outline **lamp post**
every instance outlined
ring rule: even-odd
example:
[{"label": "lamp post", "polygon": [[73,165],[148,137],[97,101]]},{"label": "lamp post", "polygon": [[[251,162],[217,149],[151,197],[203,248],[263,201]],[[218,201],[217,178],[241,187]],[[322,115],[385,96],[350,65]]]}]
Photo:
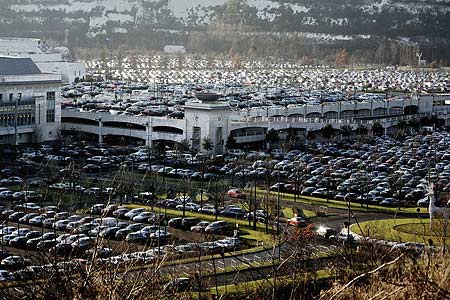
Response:
[{"label": "lamp post", "polygon": [[203,202],[204,178],[204,173],[205,165],[204,156],[202,156],[202,163],[201,176],[201,180],[200,197],[200,210],[202,210],[203,206]]},{"label": "lamp post", "polygon": [[98,140],[99,142],[99,146],[102,146],[103,144],[103,124],[101,116],[98,120],[99,130],[98,134],[99,136]]}]

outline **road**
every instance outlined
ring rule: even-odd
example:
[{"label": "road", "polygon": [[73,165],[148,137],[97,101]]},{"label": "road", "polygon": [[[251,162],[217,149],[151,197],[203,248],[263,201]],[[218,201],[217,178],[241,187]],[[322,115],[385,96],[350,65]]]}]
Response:
[{"label": "road", "polygon": [[[314,217],[311,221],[315,223],[324,225],[334,229],[339,230],[345,227],[344,222],[350,221],[352,224],[359,223],[367,221],[397,218],[405,218],[405,216],[392,214],[392,213],[375,212],[359,210],[352,210],[349,219],[349,214],[348,210],[328,207],[325,207],[324,210],[326,212],[326,216],[320,217],[321,216]],[[310,205],[298,202],[282,200],[280,202],[282,207],[296,207],[305,210],[317,210],[318,206],[316,205]]]}]

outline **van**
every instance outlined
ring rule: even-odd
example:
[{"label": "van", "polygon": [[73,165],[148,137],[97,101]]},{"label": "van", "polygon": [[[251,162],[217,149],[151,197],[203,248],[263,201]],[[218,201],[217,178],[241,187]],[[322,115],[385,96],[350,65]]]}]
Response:
[{"label": "van", "polygon": [[230,155],[235,156],[243,156],[244,154],[244,152],[240,149],[229,149],[228,152]]},{"label": "van", "polygon": [[205,233],[216,234],[225,234],[231,232],[232,228],[231,228],[230,224],[224,221],[217,221],[210,223],[205,229]]}]

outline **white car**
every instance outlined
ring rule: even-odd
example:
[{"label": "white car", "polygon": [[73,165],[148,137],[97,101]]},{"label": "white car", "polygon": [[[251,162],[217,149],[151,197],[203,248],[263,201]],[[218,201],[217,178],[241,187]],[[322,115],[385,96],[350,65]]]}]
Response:
[{"label": "white car", "polygon": [[216,214],[216,209],[212,206],[203,206],[203,207],[198,209],[198,212],[203,213],[212,214]]},{"label": "white car", "polygon": [[19,207],[20,207],[30,211],[42,209],[40,208],[42,207],[34,203],[29,202],[31,203],[26,203],[19,205],[16,206]]},{"label": "white car", "polygon": [[10,234],[6,235],[4,235],[1,239],[2,244],[4,245],[8,245],[9,241],[19,236],[24,236],[32,230],[25,228],[21,228],[18,230],[12,231]]},{"label": "white car", "polygon": [[31,230],[27,228],[21,228],[18,230],[16,230],[11,233],[11,235],[20,236],[24,236],[30,232],[31,232]]},{"label": "white car", "polygon": [[57,230],[61,231],[62,230],[66,230],[66,227],[69,222],[69,220],[65,219],[61,220],[60,220],[54,223],[53,226],[54,229]]},{"label": "white car", "polygon": [[232,149],[228,150],[228,153],[233,156],[243,156],[244,154],[244,152],[240,149]]},{"label": "white car", "polygon": [[40,215],[30,219],[29,222],[29,224],[40,226],[42,225],[45,219],[46,218]]},{"label": "white car", "polygon": [[8,235],[17,230],[17,228],[15,227],[10,226],[8,227],[3,227],[0,232],[0,234],[4,236],[4,235]]},{"label": "white car", "polygon": [[239,247],[242,243],[241,242],[238,238],[237,238],[232,237],[221,240],[219,240],[216,242],[225,248],[230,249],[231,249]]},{"label": "white car", "polygon": [[137,208],[133,209],[126,213],[124,216],[129,219],[132,219],[137,216],[141,213],[147,211],[143,208]]},{"label": "white car", "polygon": [[201,206],[195,203],[189,202],[189,203],[177,205],[176,208],[178,210],[182,210],[184,209],[190,211],[198,211],[198,210],[200,207]]},{"label": "white car", "polygon": [[158,236],[160,238],[169,238],[171,235],[172,234],[168,232],[163,230],[159,230],[155,232],[150,234],[149,236],[151,239],[155,239],[156,238],[157,240]]}]

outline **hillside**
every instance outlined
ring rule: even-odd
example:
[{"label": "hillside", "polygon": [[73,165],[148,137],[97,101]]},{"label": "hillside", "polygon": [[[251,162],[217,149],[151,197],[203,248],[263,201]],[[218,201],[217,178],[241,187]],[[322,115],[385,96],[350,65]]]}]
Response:
[{"label": "hillside", "polygon": [[233,30],[255,34],[270,33],[279,35],[287,33],[292,34],[302,33],[304,38],[326,43],[359,39],[372,39],[377,36],[399,40],[405,43],[428,45],[435,47],[446,45],[450,36],[450,28],[448,21],[450,17],[450,0],[337,0],[331,1],[317,0],[136,0],[0,0],[0,27],[3,35],[25,36],[30,34],[62,40],[66,35],[69,44],[79,46],[90,45],[94,39],[101,40],[107,35],[116,35],[127,34],[131,36],[150,31],[164,33],[164,42],[184,42],[178,37],[188,31],[196,32]]}]

